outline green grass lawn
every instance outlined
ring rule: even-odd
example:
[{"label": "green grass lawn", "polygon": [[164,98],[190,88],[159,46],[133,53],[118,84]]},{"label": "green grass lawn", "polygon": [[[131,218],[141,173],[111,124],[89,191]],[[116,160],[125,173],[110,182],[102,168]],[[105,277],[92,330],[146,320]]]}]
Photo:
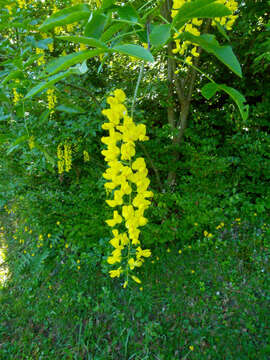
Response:
[{"label": "green grass lawn", "polygon": [[30,272],[21,277],[21,283],[11,281],[2,289],[0,307],[1,322],[0,327],[0,359],[18,360],[23,359],[92,359],[97,360],[120,359],[156,359],[173,360],[212,359],[241,360],[270,359],[269,266],[269,249],[266,238],[254,230],[246,236],[239,232],[236,237],[232,231],[224,235],[216,236],[217,240],[207,244],[206,240],[182,249],[172,244],[155,251],[141,270],[142,288],[138,285],[123,289],[119,279],[111,279],[100,271],[100,267],[89,269],[82,261],[80,269],[72,270],[63,263],[45,276],[38,273],[29,280]]}]

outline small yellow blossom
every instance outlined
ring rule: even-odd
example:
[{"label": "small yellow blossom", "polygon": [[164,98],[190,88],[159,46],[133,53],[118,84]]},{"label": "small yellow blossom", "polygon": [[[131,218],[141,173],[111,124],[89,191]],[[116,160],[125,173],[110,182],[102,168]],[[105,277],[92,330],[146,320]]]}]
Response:
[{"label": "small yellow blossom", "polygon": [[43,49],[38,48],[37,47],[35,51],[37,55],[41,55],[37,60],[37,65],[39,66],[45,64],[46,60],[45,62],[45,53]]},{"label": "small yellow blossom", "polygon": [[84,162],[89,162],[90,161],[90,157],[88,152],[85,150],[83,152]]},{"label": "small yellow blossom", "polygon": [[109,272],[110,276],[110,277],[115,278],[113,277],[117,277],[119,278],[122,271],[121,267],[120,267],[116,270],[112,270]]},{"label": "small yellow blossom", "polygon": [[51,112],[51,114],[54,113],[54,109],[56,105],[57,101],[57,98],[55,94],[55,90],[52,88],[50,89],[48,89],[47,92],[47,94],[48,108]]},{"label": "small yellow blossom", "polygon": [[137,277],[133,275],[130,277],[136,282],[140,284],[141,282],[141,280]]},{"label": "small yellow blossom", "polygon": [[169,254],[171,252],[170,248],[168,248],[167,251]]},{"label": "small yellow blossom", "polygon": [[20,100],[22,97],[22,95],[17,92],[16,88],[14,88],[12,89],[13,93],[13,101],[14,105],[18,105],[17,104]]},{"label": "small yellow blossom", "polygon": [[18,1],[18,5],[20,9],[26,8],[27,7],[26,0],[16,0]]},{"label": "small yellow blossom", "polygon": [[189,348],[192,352],[194,350],[194,346],[190,345],[192,346],[189,346]]},{"label": "small yellow blossom", "polygon": [[179,250],[178,253],[181,254],[182,254],[182,250]]},{"label": "small yellow blossom", "polygon": [[53,43],[49,43],[48,46],[49,52],[53,52],[54,48],[54,44]]}]

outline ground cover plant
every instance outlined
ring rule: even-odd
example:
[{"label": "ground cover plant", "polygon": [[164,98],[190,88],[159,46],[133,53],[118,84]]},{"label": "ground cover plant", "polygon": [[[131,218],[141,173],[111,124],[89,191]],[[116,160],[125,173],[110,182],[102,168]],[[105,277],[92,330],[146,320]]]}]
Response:
[{"label": "ground cover plant", "polygon": [[204,0],[158,1],[11,1],[0,0],[0,99],[0,359],[268,359],[270,355],[269,330],[269,237],[270,233],[269,152],[269,5],[267,1]]}]

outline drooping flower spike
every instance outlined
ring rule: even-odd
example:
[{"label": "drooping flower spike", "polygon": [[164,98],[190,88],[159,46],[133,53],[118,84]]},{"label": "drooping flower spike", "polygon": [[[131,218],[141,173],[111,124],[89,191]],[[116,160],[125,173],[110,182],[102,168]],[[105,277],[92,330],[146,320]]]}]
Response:
[{"label": "drooping flower spike", "polygon": [[119,277],[123,274],[125,278],[124,287],[128,286],[127,285],[130,276],[137,283],[142,282],[134,275],[129,276],[130,271],[143,264],[144,258],[151,256],[150,249],[142,250],[139,238],[140,232],[140,227],[144,226],[147,222],[144,213],[150,204],[149,198],[153,196],[152,192],[148,190],[151,181],[147,178],[148,172],[144,159],[141,157],[134,159],[136,152],[136,141],[147,141],[146,128],[144,124],[136,125],[128,113],[124,103],[127,95],[120,89],[116,89],[113,94],[106,99],[111,108],[101,111],[107,117],[108,121],[101,126],[110,133],[107,137],[102,137],[101,141],[108,147],[101,152],[109,166],[103,175],[107,181],[105,185],[106,190],[111,194],[110,199],[106,200],[107,204],[113,209],[113,218],[105,221],[112,229],[112,233],[114,237],[109,241],[114,249],[107,260],[108,264],[119,266],[115,269],[110,271],[110,277]]}]

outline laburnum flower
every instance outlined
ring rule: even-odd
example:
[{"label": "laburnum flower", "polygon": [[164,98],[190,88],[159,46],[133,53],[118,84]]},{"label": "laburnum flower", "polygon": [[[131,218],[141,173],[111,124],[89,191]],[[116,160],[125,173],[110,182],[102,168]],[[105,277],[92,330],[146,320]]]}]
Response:
[{"label": "laburnum flower", "polygon": [[119,278],[122,271],[121,265],[119,268],[115,270],[112,270],[108,273],[110,273],[110,277],[115,278],[113,277],[117,277]]},{"label": "laburnum flower", "polygon": [[106,222],[110,227],[114,227],[116,224],[120,224],[122,222],[122,218],[118,213],[118,211],[114,211],[113,218],[114,219],[106,220]]},{"label": "laburnum flower", "polygon": [[[202,19],[193,18],[181,27],[174,35],[175,43],[174,41],[175,46],[172,52],[175,54],[180,54],[181,56],[185,56],[185,65],[193,65],[193,58],[199,57],[201,55],[197,50],[197,45],[189,41],[181,41],[178,36],[184,32],[187,32],[195,36],[200,36],[201,31]],[[230,10],[232,14],[228,16],[221,17],[212,19],[211,23],[214,27],[218,24],[225,28],[227,30],[231,30],[234,23],[238,16],[234,15],[238,7],[238,2],[235,0],[215,0],[216,2],[226,6]],[[179,12],[186,12],[182,9],[182,6],[188,3],[192,2],[192,0],[173,0],[171,15],[173,19]],[[178,69],[176,69],[175,74],[178,74],[180,69],[184,69],[186,67],[184,65],[180,65]]]},{"label": "laburnum flower", "polygon": [[[150,203],[148,199],[152,197],[153,193],[147,189],[151,183],[147,176],[148,172],[145,161],[142,157],[133,160],[136,154],[136,141],[144,141],[148,140],[146,133],[146,126],[143,124],[136,125],[133,120],[128,114],[126,108],[123,104],[126,98],[125,93],[120,89],[116,89],[112,95],[107,98],[107,102],[111,108],[101,111],[107,117],[108,121],[102,125],[103,129],[109,132],[108,136],[102,137],[101,142],[106,145],[106,149],[102,150],[102,154],[109,166],[103,174],[103,178],[108,181],[104,185],[107,192],[112,195],[106,201],[111,208],[115,208],[113,212],[113,218],[105,221],[112,228],[113,238],[109,241],[114,250],[106,261],[111,265],[126,262],[126,267],[120,267],[110,271],[110,277],[119,277],[122,273],[127,277],[123,287],[126,287],[128,283],[128,277],[129,271],[141,266],[144,262],[144,258],[151,256],[151,252],[149,249],[143,250],[139,241],[140,228],[147,223],[147,219],[144,215],[145,210],[149,207]],[[141,280],[134,276],[132,278],[136,283],[141,283]],[[116,226],[126,229],[121,234]]]}]

